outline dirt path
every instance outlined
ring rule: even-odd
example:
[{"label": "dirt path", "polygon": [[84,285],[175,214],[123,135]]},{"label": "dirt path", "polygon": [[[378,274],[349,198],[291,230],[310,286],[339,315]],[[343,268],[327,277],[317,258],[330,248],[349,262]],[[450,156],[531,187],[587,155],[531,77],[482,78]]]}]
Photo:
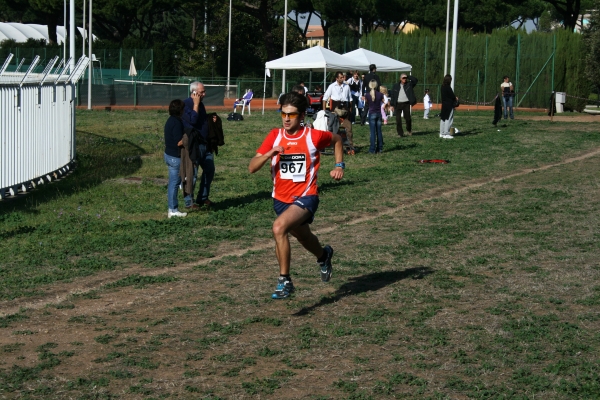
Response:
[{"label": "dirt path", "polygon": [[[60,303],[68,300],[70,295],[87,293],[96,290],[101,289],[103,285],[136,274],[147,276],[158,276],[167,273],[171,275],[182,273],[196,267],[231,256],[239,257],[250,252],[256,252],[273,249],[272,240],[258,241],[252,246],[244,249],[226,252],[209,259],[205,259],[191,263],[180,264],[174,267],[150,269],[139,266],[133,266],[123,270],[100,273],[90,277],[77,278],[68,283],[58,283],[50,285],[45,288],[46,292],[44,296],[33,298],[21,298],[9,301],[0,301],[0,318],[16,313],[23,308],[38,310],[45,307],[50,303]],[[465,183],[461,187],[449,190],[431,191],[424,196],[416,198],[397,207],[391,208],[379,213],[372,213],[344,224],[343,226],[355,226],[390,215],[395,215],[407,208],[426,201],[466,191],[492,183],[524,175],[583,160],[600,154],[600,147],[575,157],[569,158],[562,161],[533,169],[524,169],[505,175],[483,180],[477,180]],[[79,313],[85,313],[117,303],[123,304],[134,301],[125,295],[115,295],[109,304],[99,305],[91,301],[86,303],[90,310],[79,307]],[[340,229],[342,225],[335,225],[314,229],[317,235],[330,233]],[[106,304],[106,299],[102,298],[101,302]]]}]

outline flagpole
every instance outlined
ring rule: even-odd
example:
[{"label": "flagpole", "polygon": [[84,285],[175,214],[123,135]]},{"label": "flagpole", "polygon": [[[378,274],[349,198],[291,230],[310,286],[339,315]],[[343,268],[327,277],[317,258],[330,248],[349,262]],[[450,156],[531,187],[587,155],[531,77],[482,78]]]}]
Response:
[{"label": "flagpole", "polygon": [[451,59],[450,74],[452,77],[451,86],[452,90],[454,90],[456,78],[455,74],[456,64],[456,54],[457,38],[458,18],[459,0],[454,0],[453,36],[452,41],[452,50]]},{"label": "flagpole", "polygon": [[89,0],[89,23],[88,46],[88,56],[90,60],[88,67],[88,110],[92,110],[92,74],[93,62],[91,61],[92,57],[92,43],[93,39],[92,32],[92,0]]},{"label": "flagpole", "polygon": [[227,78],[226,97],[229,98],[230,96],[229,92],[230,82],[230,74],[231,68],[230,70],[231,60],[231,38],[232,32],[231,34],[232,8],[232,0],[230,0],[229,11],[229,30],[228,57],[228,61]]}]

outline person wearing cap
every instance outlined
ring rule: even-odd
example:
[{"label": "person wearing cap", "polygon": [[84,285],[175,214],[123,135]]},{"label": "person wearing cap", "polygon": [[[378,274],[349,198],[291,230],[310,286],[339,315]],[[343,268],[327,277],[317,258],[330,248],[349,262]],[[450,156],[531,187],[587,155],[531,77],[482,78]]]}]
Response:
[{"label": "person wearing cap", "polygon": [[417,102],[414,92],[414,88],[419,81],[413,76],[402,73],[400,77],[400,81],[393,86],[393,93],[391,97],[392,103],[391,111],[395,110],[397,123],[396,128],[398,136],[402,137],[405,136],[402,125],[402,115],[406,121],[407,136],[412,136],[411,106],[414,106]]},{"label": "person wearing cap", "polygon": [[504,119],[507,119],[510,113],[510,119],[514,119],[513,108],[513,103],[514,89],[513,85],[509,80],[509,76],[503,76],[503,83],[501,83],[501,90],[503,102],[503,109]]}]

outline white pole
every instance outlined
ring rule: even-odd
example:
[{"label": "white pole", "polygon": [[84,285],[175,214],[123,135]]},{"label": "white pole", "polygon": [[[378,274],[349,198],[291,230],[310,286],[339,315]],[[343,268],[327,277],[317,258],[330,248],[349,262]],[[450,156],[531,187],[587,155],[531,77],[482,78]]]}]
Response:
[{"label": "white pole", "polygon": [[92,68],[93,62],[91,61],[92,55],[92,43],[93,39],[92,32],[92,4],[93,6],[92,0],[89,0],[89,23],[88,46],[88,56],[90,57],[90,61],[88,65],[88,110],[93,109],[91,104],[92,100],[91,94],[92,90]]},{"label": "white pole", "polygon": [[232,32],[231,34],[232,28],[231,30],[232,22],[232,0],[230,0],[229,15],[229,35],[228,56],[228,62],[227,77],[226,98],[229,98],[230,76],[231,53],[231,40]]},{"label": "white pole", "polygon": [[450,1],[452,0],[448,0],[447,3],[447,12],[446,29],[445,50],[444,72],[444,77],[447,73],[448,59],[448,44],[449,32],[450,12]]},{"label": "white pole", "polygon": [[71,62],[70,69],[73,73],[75,66],[76,55],[75,50],[75,34],[76,30],[75,21],[75,0],[70,0],[70,11],[69,9],[70,14],[69,23],[70,23],[69,34],[70,39],[69,42],[69,50],[71,58]]},{"label": "white pole", "polygon": [[67,26],[67,10],[66,12],[67,7],[66,0],[64,0],[63,7],[63,29],[64,27],[63,36],[63,59],[65,60],[67,59],[66,54],[66,46]]},{"label": "white pole", "polygon": [[359,47],[358,45],[359,49],[361,46],[362,30],[362,17],[360,17],[359,20]]},{"label": "white pole", "polygon": [[456,66],[456,52],[457,34],[458,16],[459,0],[455,0],[454,7],[453,27],[452,48],[450,75],[452,76],[451,87],[454,91],[454,89],[456,78],[455,72]]},{"label": "white pole", "polygon": [[[287,0],[285,0],[284,13],[284,25],[283,46],[283,55],[285,58],[286,54],[287,34],[287,25],[288,7],[287,9],[288,4]],[[284,69],[282,72],[282,93],[285,93],[286,70]]]},{"label": "white pole", "polygon": [[85,51],[85,47],[87,34],[86,29],[86,0],[83,0],[83,4],[82,23],[82,56],[86,55]]},{"label": "white pole", "polygon": [[265,67],[264,80],[263,98],[262,111],[262,115],[264,115],[265,104],[266,90],[266,85],[267,71]]}]

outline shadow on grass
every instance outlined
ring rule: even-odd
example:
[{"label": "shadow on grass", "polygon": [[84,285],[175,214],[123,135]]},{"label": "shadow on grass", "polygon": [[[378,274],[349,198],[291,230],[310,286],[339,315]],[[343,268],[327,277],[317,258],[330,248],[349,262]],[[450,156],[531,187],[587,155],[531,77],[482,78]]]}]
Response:
[{"label": "shadow on grass", "polygon": [[40,204],[55,200],[62,197],[66,197],[98,185],[106,180],[130,175],[142,167],[142,160],[140,156],[146,153],[144,149],[129,141],[107,137],[93,133],[77,130],[77,151],[75,168],[71,173],[57,180],[39,186],[32,192],[3,200],[0,204],[0,213],[3,209],[12,211],[17,210],[25,212],[34,212],[33,208]]},{"label": "shadow on grass", "polygon": [[413,143],[402,144],[400,143],[395,145],[391,147],[384,148],[384,153],[395,151],[402,151],[406,150],[413,149],[419,146],[418,144],[413,142]]},{"label": "shadow on grass", "polygon": [[361,276],[350,278],[350,281],[342,285],[334,294],[322,298],[321,301],[311,306],[305,307],[292,315],[296,316],[303,316],[308,314],[319,307],[336,302],[347,296],[352,296],[371,291],[376,291],[396,282],[407,278],[420,279],[436,271],[426,267],[419,268],[412,268],[400,271],[391,271],[377,272]]},{"label": "shadow on grass", "polygon": [[256,201],[270,199],[272,198],[272,191],[258,191],[260,192],[253,193],[240,197],[233,198],[220,201],[210,207],[214,210],[224,210],[250,204]]},{"label": "shadow on grass", "polygon": [[483,130],[481,129],[470,129],[468,130],[461,130],[453,135],[455,137],[465,136],[476,135],[483,133]]}]

